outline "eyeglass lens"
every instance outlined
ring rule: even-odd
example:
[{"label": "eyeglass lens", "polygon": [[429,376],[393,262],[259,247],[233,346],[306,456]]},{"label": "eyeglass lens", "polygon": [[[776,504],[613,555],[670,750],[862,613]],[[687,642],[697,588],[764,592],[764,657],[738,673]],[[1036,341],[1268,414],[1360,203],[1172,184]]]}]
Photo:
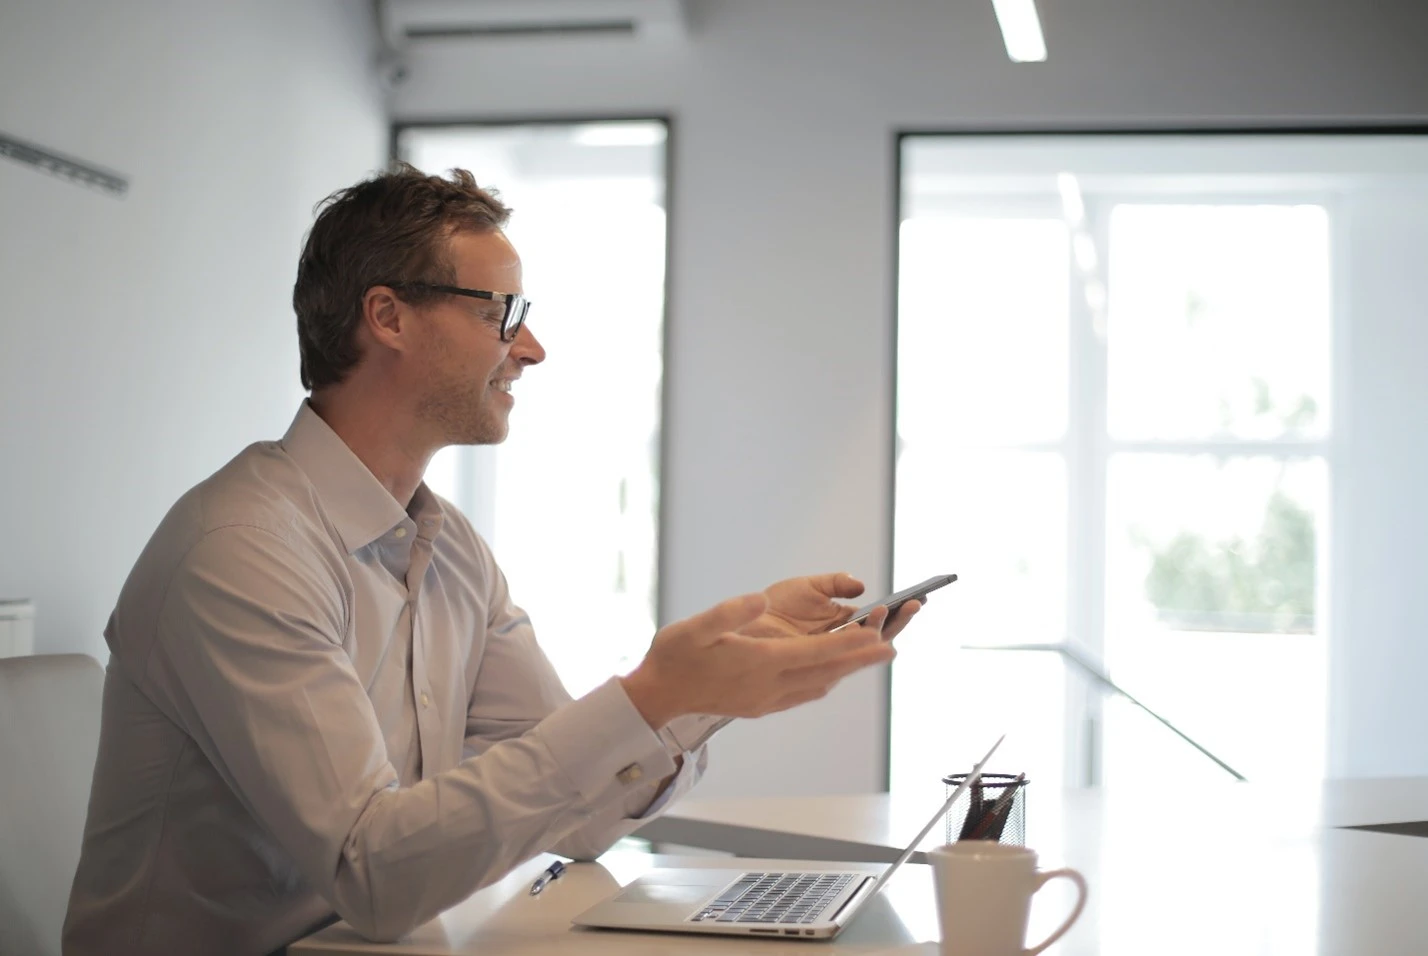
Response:
[{"label": "eyeglass lens", "polygon": [[513,341],[524,323],[530,303],[523,295],[516,294],[509,297],[506,301],[506,312],[502,330],[502,338],[506,341]]}]

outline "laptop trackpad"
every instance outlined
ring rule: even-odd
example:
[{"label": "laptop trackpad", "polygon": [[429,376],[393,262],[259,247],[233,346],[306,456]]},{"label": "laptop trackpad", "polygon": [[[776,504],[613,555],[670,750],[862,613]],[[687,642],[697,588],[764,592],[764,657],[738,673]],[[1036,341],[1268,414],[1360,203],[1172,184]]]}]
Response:
[{"label": "laptop trackpad", "polygon": [[692,885],[669,885],[641,882],[627,889],[616,897],[614,902],[626,903],[698,904],[719,888],[720,884]]}]

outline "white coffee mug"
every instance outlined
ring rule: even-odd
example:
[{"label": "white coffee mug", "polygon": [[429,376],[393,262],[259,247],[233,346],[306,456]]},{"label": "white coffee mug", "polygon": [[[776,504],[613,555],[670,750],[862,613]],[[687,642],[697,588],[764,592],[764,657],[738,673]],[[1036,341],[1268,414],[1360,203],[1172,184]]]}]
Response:
[{"label": "white coffee mug", "polygon": [[[1039,953],[1060,938],[1080,916],[1086,902],[1087,886],[1083,875],[1071,868],[1039,872],[1035,852],[1027,848],[983,840],[966,840],[929,851],[935,881],[941,938],[940,956],[1029,956]],[[1070,880],[1078,886],[1079,896],[1071,914],[1049,937],[1030,949],[1024,948],[1032,896],[1049,881],[1060,876]]]}]

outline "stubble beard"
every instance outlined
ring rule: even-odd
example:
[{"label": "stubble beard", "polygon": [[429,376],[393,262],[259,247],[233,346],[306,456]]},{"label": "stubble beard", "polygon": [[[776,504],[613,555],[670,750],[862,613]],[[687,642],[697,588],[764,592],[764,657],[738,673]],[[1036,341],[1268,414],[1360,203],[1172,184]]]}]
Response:
[{"label": "stubble beard", "polygon": [[504,441],[508,433],[508,421],[489,399],[489,383],[464,382],[459,385],[431,393],[420,403],[419,410],[422,420],[431,424],[445,445],[493,445]]}]

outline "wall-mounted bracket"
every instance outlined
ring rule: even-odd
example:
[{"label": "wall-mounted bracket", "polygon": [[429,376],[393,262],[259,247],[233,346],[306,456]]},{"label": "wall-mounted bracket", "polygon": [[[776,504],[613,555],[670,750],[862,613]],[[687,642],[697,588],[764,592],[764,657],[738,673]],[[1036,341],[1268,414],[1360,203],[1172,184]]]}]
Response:
[{"label": "wall-mounted bracket", "polygon": [[128,190],[128,180],[121,175],[20,140],[0,131],[0,155],[37,168],[54,176],[83,185],[99,189],[116,197],[123,197]]}]

